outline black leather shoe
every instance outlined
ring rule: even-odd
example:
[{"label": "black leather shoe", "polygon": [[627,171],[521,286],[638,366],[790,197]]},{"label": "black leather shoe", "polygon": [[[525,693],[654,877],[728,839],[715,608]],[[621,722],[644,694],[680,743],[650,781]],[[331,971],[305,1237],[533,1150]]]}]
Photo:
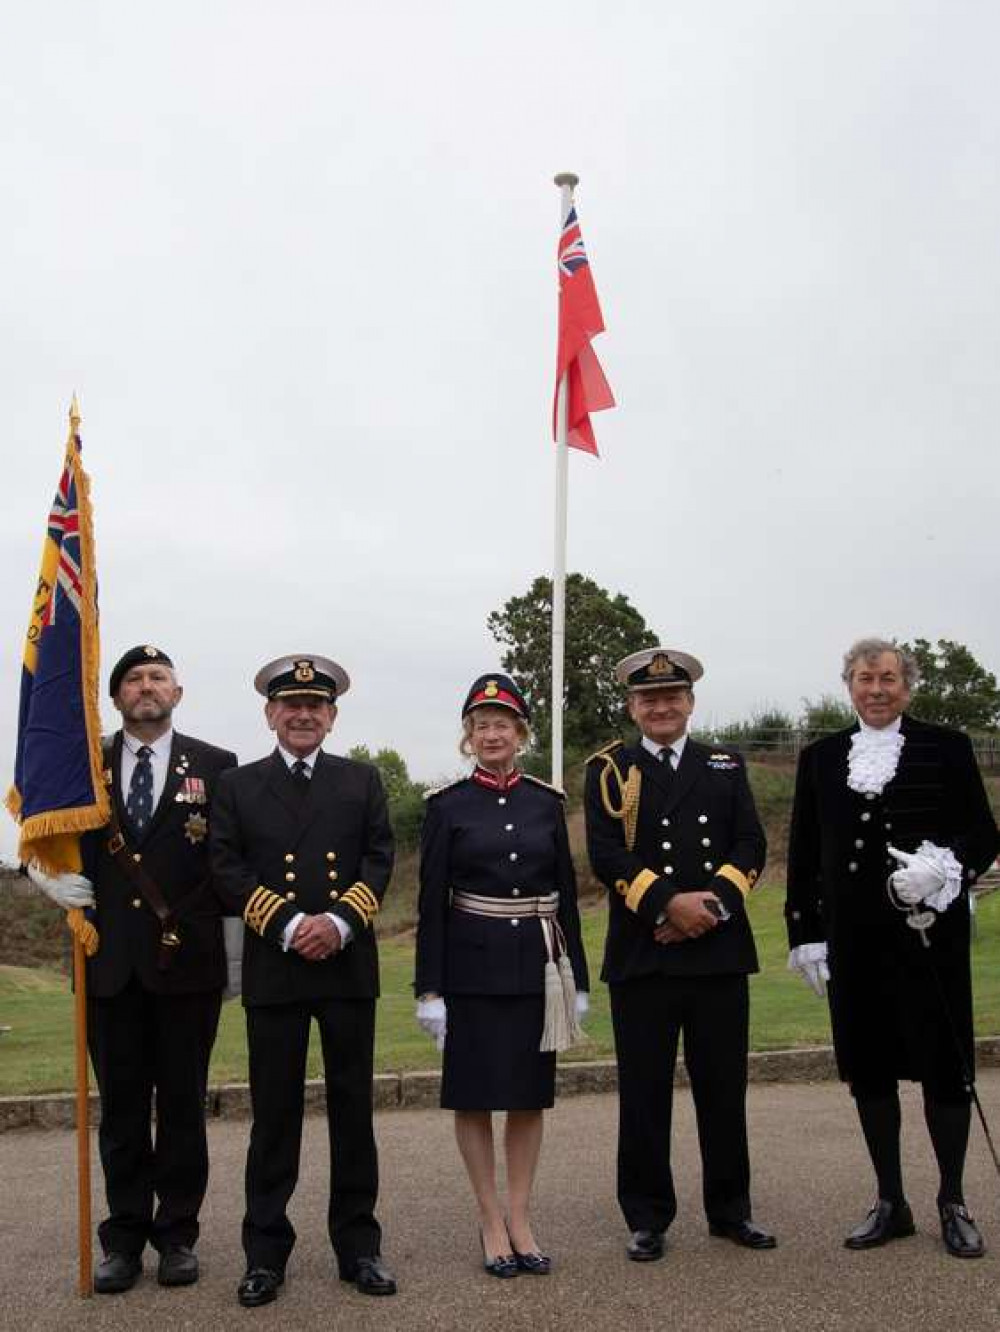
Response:
[{"label": "black leather shoe", "polygon": [[634,1262],[646,1262],[660,1260],[664,1255],[665,1249],[664,1232],[655,1230],[637,1230],[633,1234],[626,1250],[627,1257]]},{"label": "black leather shoe", "polygon": [[894,1239],[911,1236],[916,1232],[910,1207],[905,1201],[896,1202],[878,1199],[867,1215],[866,1219],[845,1238],[844,1246],[853,1250],[862,1250],[882,1245]]},{"label": "black leather shoe", "polygon": [[397,1284],[394,1277],[378,1255],[357,1258],[353,1269],[340,1270],[340,1280],[353,1283],[359,1292],[375,1296],[391,1296],[397,1293]]},{"label": "black leather shoe", "polygon": [[248,1269],[239,1284],[237,1294],[240,1305],[244,1307],[256,1307],[272,1302],[276,1299],[278,1290],[283,1283],[283,1274],[266,1267],[254,1267]]},{"label": "black leather shoe", "polygon": [[964,1204],[948,1203],[939,1205],[943,1241],[950,1255],[962,1258],[980,1258],[985,1252],[985,1245],[982,1236]]},{"label": "black leather shoe", "polygon": [[777,1244],[776,1237],[749,1219],[732,1222],[709,1222],[709,1232],[713,1237],[726,1238],[741,1246],[756,1250],[773,1249]]},{"label": "black leather shoe", "polygon": [[551,1271],[551,1258],[537,1251],[522,1253],[514,1249],[513,1256],[517,1269],[524,1272],[535,1275],[548,1275]]},{"label": "black leather shoe", "polygon": [[122,1293],[132,1288],[142,1271],[142,1263],[139,1255],[116,1252],[109,1252],[98,1265],[94,1274],[94,1289],[96,1293]]},{"label": "black leather shoe", "polygon": [[194,1284],[198,1280],[199,1272],[198,1258],[189,1246],[179,1245],[163,1249],[160,1254],[157,1276],[158,1284],[167,1287],[176,1287]]}]

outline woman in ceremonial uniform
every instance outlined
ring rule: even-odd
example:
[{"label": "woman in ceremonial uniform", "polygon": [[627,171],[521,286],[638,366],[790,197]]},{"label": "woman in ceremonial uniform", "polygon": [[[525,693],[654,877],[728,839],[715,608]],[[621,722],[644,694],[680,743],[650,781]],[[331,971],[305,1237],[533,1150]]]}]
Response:
[{"label": "woman in ceremonial uniform", "polygon": [[[519,770],[515,760],[528,739],[528,707],[514,680],[497,673],[475,680],[463,705],[461,753],[476,760],[471,775],[429,794],[422,836],[415,986],[418,1022],[444,1049],[441,1106],[454,1110],[456,1138],[478,1205],[485,1270],[496,1277],[549,1273],[551,1260],[538,1249],[529,1218],[530,1198],[542,1139],[544,1110],[554,1103],[555,1054],[579,1036],[578,1017],[586,1011],[589,983],[580,930],[575,881],[561,792]],[[505,1148],[509,1208],[506,1219],[497,1192],[491,1111],[506,1110]]]}]

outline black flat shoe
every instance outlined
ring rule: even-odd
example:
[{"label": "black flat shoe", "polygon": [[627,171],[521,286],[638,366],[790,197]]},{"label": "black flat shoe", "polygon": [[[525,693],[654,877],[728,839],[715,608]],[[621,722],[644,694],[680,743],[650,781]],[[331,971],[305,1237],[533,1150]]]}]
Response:
[{"label": "black flat shoe", "polygon": [[940,1205],[939,1210],[943,1240],[949,1254],[961,1258],[979,1258],[985,1254],[985,1245],[981,1234],[964,1204],[948,1203]]},{"label": "black flat shoe", "polygon": [[480,1230],[480,1238],[483,1255],[483,1264],[485,1273],[500,1279],[511,1279],[518,1275],[519,1268],[518,1263],[513,1254],[502,1254],[490,1259],[487,1255],[484,1236]]},{"label": "black flat shoe", "polygon": [[162,1249],[160,1255],[157,1274],[158,1285],[169,1287],[179,1287],[193,1284],[198,1281],[199,1271],[198,1259],[190,1247],[182,1245]]},{"label": "black flat shoe", "polygon": [[394,1276],[384,1264],[379,1255],[359,1257],[352,1269],[341,1269],[340,1280],[353,1284],[360,1293],[375,1296],[389,1296],[397,1294],[397,1284]]},{"label": "black flat shoe", "polygon": [[714,1222],[709,1224],[709,1232],[712,1236],[727,1239],[743,1247],[755,1250],[774,1249],[777,1244],[776,1237],[749,1219],[732,1222]]},{"label": "black flat shoe", "polygon": [[649,1230],[638,1230],[633,1233],[626,1250],[627,1256],[633,1262],[647,1262],[659,1260],[664,1256],[665,1248],[664,1235],[663,1231]]},{"label": "black flat shoe", "polygon": [[283,1274],[267,1267],[255,1267],[247,1270],[238,1286],[237,1294],[240,1305],[244,1307],[257,1307],[275,1301],[278,1291],[284,1280]]},{"label": "black flat shoe", "polygon": [[878,1199],[863,1222],[844,1239],[844,1246],[853,1250],[862,1250],[880,1246],[894,1239],[911,1236],[916,1232],[911,1211],[907,1201],[894,1202]]},{"label": "black flat shoe", "polygon": [[140,1255],[116,1252],[109,1252],[95,1270],[93,1283],[95,1292],[109,1294],[126,1292],[133,1287],[142,1270],[142,1264]]},{"label": "black flat shoe", "polygon": [[550,1257],[537,1251],[522,1253],[513,1248],[513,1256],[518,1270],[535,1275],[543,1276],[550,1274],[552,1265]]}]

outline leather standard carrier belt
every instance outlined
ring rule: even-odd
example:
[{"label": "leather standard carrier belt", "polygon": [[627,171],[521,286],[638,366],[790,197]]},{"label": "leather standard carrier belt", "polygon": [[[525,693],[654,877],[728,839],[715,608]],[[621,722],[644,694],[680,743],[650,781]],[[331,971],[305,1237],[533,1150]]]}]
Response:
[{"label": "leather standard carrier belt", "polygon": [[113,806],[108,826],[111,834],[107,843],[108,852],[124,875],[139,893],[156,916],[161,928],[157,965],[158,970],[165,971],[169,968],[181,943],[176,910],[168,904],[160,888],[130,850],[123,835],[116,810]]}]

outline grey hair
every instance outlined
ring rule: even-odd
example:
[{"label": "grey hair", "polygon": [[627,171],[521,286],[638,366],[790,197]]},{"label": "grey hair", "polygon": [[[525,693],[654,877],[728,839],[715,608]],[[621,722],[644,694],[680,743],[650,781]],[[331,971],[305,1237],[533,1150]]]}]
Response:
[{"label": "grey hair", "polygon": [[842,679],[849,687],[856,664],[861,660],[869,662],[886,652],[896,655],[906,688],[911,690],[919,681],[919,667],[915,657],[893,641],[875,637],[858,639],[846,652],[843,660]]}]

